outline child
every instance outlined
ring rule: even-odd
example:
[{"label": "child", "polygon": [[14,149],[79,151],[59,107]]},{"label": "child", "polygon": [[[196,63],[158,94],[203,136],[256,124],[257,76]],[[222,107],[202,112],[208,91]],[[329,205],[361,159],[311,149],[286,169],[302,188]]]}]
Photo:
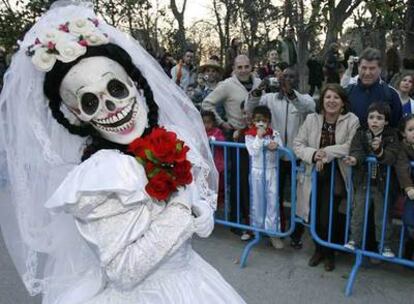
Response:
[{"label": "child", "polygon": [[[250,218],[250,206],[249,171],[249,153],[244,149],[240,149],[240,173],[239,177],[240,181],[240,185],[239,189],[240,193],[240,206],[241,212],[242,222],[249,224]],[[233,141],[240,143],[245,143],[245,137],[246,133],[252,126],[251,112],[246,111],[245,106],[245,101],[242,101],[240,108],[242,112],[244,122],[246,126],[245,128],[234,131],[233,136]],[[247,241],[251,239],[254,235],[249,231],[242,231],[241,238],[242,241]]]},{"label": "child", "polygon": [[414,114],[409,114],[402,119],[400,123],[400,134],[402,137],[401,149],[395,166],[396,172],[400,185],[406,194],[407,198],[406,199],[403,216],[403,222],[407,230],[407,239],[405,245],[404,258],[409,259],[413,259],[414,249],[414,192],[413,171],[410,162],[414,161]]},{"label": "child", "polygon": [[194,105],[199,111],[201,107],[201,101],[203,100],[200,100],[198,95],[197,94],[196,90],[196,86],[193,82],[193,84],[189,84],[186,89],[186,95],[190,98]]},{"label": "child", "polygon": [[[210,111],[203,111],[201,114],[207,135],[209,140],[218,141],[226,141],[222,130],[217,127],[216,117],[214,113]],[[223,174],[224,170],[224,162],[223,147],[214,147],[214,161],[217,169],[219,173],[219,184],[218,203],[219,207],[223,205],[224,201],[224,178]]]},{"label": "child", "polygon": [[[368,128],[364,127],[360,127],[354,137],[351,144],[350,155],[344,159],[345,163],[351,166],[356,166],[354,174],[355,192],[351,223],[351,239],[344,247],[353,250],[357,247],[360,247],[361,243],[364,221],[367,180],[367,166],[365,162],[366,157],[372,155],[377,157],[377,164],[372,166],[371,175],[371,184],[370,201],[368,207],[373,203],[374,204],[375,232],[377,242],[381,242],[384,208],[384,198],[386,179],[387,165],[393,166],[397,159],[399,148],[398,136],[396,131],[388,126],[390,115],[390,109],[388,105],[383,103],[373,103],[368,108],[368,116],[367,120]],[[387,215],[385,221],[387,226],[385,232],[383,249],[380,253],[385,257],[391,258],[395,256],[389,245],[391,234],[391,224]]]},{"label": "child", "polygon": [[[279,133],[270,129],[271,113],[268,107],[264,106],[256,106],[253,111],[253,121],[254,125],[246,132],[246,145],[248,152],[251,157],[251,174],[250,178],[252,194],[251,210],[250,215],[252,226],[263,228],[263,223],[266,230],[273,230],[280,229],[280,218],[276,207],[277,195],[277,174],[276,170],[277,164],[276,154],[274,152],[279,146],[283,146]],[[277,249],[283,248],[283,242],[278,238],[271,237],[271,243]],[[263,147],[266,151],[264,160]],[[264,206],[267,206],[265,211]]]}]

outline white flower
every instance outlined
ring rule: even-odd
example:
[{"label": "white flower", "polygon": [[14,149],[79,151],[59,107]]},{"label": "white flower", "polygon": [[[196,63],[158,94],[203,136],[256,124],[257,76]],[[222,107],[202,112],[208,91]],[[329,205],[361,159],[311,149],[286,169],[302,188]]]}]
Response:
[{"label": "white flower", "polygon": [[35,51],[34,55],[32,57],[32,61],[36,68],[41,71],[46,72],[50,71],[53,67],[56,61],[56,55],[54,54],[48,53],[48,49],[43,47],[38,47]]},{"label": "white flower", "polygon": [[49,43],[50,42],[54,44],[58,43],[57,42],[66,38],[67,39],[65,36],[67,34],[63,32],[55,29],[50,29],[52,30],[49,30],[38,38],[43,45],[47,46]]},{"label": "white flower", "polygon": [[74,20],[70,21],[68,26],[69,30],[70,33],[73,34],[83,35],[88,34],[94,31],[96,27],[95,26],[92,21],[85,19],[76,19],[78,20]]},{"label": "white flower", "polygon": [[102,33],[97,31],[91,33],[85,34],[84,38],[89,46],[95,46],[99,45],[108,44],[109,42],[109,38]]},{"label": "white flower", "polygon": [[70,62],[85,54],[87,50],[87,48],[81,45],[77,42],[76,41],[64,40],[60,40],[56,45],[56,49],[59,53],[56,57],[58,60],[65,63]]}]

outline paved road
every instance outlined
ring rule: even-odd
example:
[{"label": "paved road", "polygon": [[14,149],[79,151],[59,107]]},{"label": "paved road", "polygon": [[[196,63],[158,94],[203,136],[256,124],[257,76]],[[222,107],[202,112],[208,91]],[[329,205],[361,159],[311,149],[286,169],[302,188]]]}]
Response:
[{"label": "paved road", "polygon": [[[244,244],[238,238],[222,227],[217,227],[213,235],[207,239],[194,239],[194,248],[209,262],[214,265],[245,299],[248,304],[288,304],[292,303],[297,304],[326,304],[352,304],[356,303],[373,304],[414,304],[414,271],[405,269],[399,266],[386,264],[368,268],[363,268],[359,273],[352,297],[346,298],[343,293],[348,274],[352,266],[352,260],[347,256],[337,256],[337,268],[334,272],[326,273],[322,266],[314,268],[307,267],[307,261],[312,251],[311,243],[308,239],[304,248],[298,252],[288,247],[278,252],[268,245],[265,241],[253,250],[246,268],[242,269],[236,263]],[[5,249],[3,242],[0,238],[0,304],[40,304],[40,298],[32,298],[28,296],[15,271]]]}]

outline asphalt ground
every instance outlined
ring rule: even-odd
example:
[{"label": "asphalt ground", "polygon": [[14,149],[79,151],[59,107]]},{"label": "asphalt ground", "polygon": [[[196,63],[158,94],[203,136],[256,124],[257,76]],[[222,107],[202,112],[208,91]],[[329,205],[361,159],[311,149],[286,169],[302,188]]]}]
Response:
[{"label": "asphalt ground", "polygon": [[[341,254],[336,257],[336,269],[332,272],[325,272],[323,265],[312,268],[306,265],[313,249],[313,244],[307,235],[305,239],[304,249],[294,250],[288,246],[288,240],[285,240],[285,248],[281,250],[274,249],[266,239],[252,250],[246,267],[241,269],[238,261],[243,248],[247,243],[239,241],[239,237],[230,232],[228,228],[217,226],[212,236],[206,239],[195,238],[193,242],[194,249],[198,252],[221,273],[226,280],[240,293],[247,303],[255,304],[275,303],[279,304],[290,303],[345,304],[356,303],[367,303],[414,304],[414,270],[387,263],[373,266],[369,265],[364,267],[359,271],[352,296],[346,298],[344,291],[349,273],[353,264],[353,256]],[[27,293],[17,274],[8,254],[2,239],[0,237],[0,304],[41,304],[40,297],[30,297]]]}]

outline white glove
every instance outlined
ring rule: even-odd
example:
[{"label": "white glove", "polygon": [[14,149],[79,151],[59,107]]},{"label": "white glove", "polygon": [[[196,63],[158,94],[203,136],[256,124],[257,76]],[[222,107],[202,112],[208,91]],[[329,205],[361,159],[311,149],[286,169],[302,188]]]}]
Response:
[{"label": "white glove", "polygon": [[200,200],[195,200],[192,205],[192,210],[196,217],[194,220],[195,231],[197,235],[203,238],[207,238],[210,235],[214,228],[214,212],[212,208],[206,203]]},{"label": "white glove", "polygon": [[414,200],[414,188],[410,188],[407,192],[407,195],[410,200]]},{"label": "white glove", "polygon": [[171,205],[176,204],[181,205],[185,207],[189,210],[191,210],[192,201],[193,199],[191,191],[188,188],[180,187],[177,192],[174,193],[167,204]]}]

